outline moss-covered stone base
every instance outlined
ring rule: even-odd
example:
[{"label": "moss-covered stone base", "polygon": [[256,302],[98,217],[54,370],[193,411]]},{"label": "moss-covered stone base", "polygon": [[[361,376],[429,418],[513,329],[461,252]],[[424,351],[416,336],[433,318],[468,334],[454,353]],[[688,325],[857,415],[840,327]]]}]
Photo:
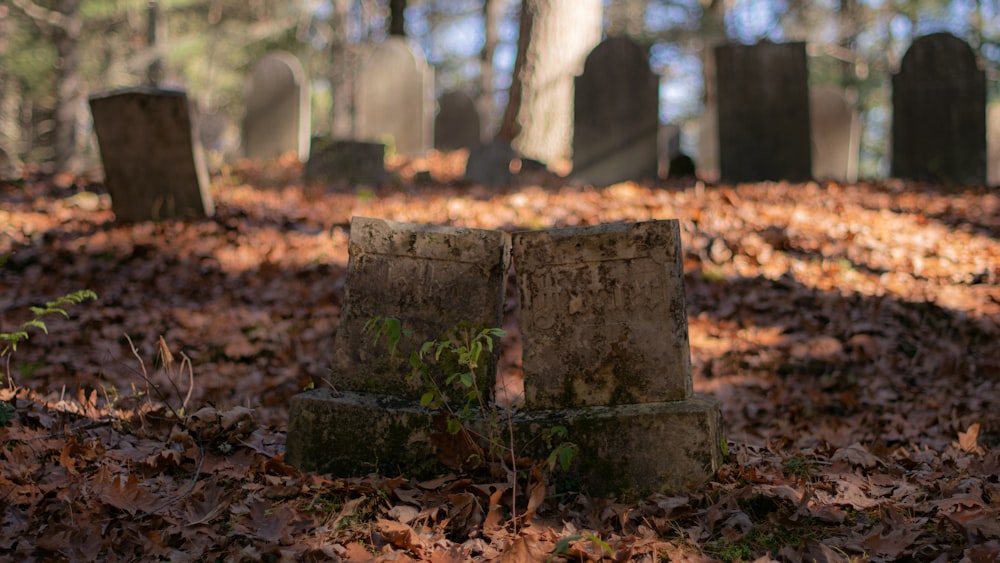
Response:
[{"label": "moss-covered stone base", "polygon": [[291,401],[285,459],[287,463],[304,471],[332,474],[337,477],[361,476],[374,473],[390,476],[402,475],[420,478],[438,475],[447,472],[437,461],[437,456],[428,437],[433,429],[431,413],[414,402],[390,396],[351,392],[337,393],[325,388],[298,394]]},{"label": "moss-covered stone base", "polygon": [[574,409],[518,412],[515,417],[516,443],[526,446],[527,454],[541,459],[553,449],[541,439],[546,429],[561,425],[567,429],[566,441],[576,444],[579,450],[569,471],[556,470],[554,477],[558,489],[582,491],[594,496],[617,496],[623,499],[641,498],[653,492],[676,493],[704,484],[714,476],[723,460],[725,446],[719,407],[717,401],[693,396],[688,400]]},{"label": "moss-covered stone base", "polygon": [[[616,496],[623,499],[640,498],[654,492],[674,493],[690,489],[711,480],[723,459],[724,439],[718,402],[696,397],[680,401],[572,409],[517,412],[512,420],[518,454],[545,460],[555,445],[542,438],[546,431],[560,425],[568,429],[566,439],[579,447],[569,471],[556,470],[553,478],[560,491],[582,491],[595,496]],[[434,428],[431,413],[414,402],[393,397],[363,393],[335,393],[328,389],[317,389],[292,398],[285,461],[301,470],[330,473],[338,477],[361,476],[373,473],[425,478],[449,472],[440,464],[429,437]]]}]

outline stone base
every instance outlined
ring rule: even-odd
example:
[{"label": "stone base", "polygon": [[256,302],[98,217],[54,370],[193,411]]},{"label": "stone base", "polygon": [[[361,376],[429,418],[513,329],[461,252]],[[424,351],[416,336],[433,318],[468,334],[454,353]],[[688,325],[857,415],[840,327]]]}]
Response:
[{"label": "stone base", "polygon": [[[516,412],[513,422],[518,454],[545,460],[552,448],[541,439],[544,430],[563,425],[568,430],[566,439],[580,447],[569,471],[556,470],[554,480],[560,491],[582,491],[594,496],[617,496],[623,499],[638,499],[654,492],[675,493],[699,486],[712,478],[722,462],[725,445],[718,402],[698,397],[680,401],[576,409]],[[338,477],[361,476],[372,473],[427,478],[450,472],[439,463],[428,436],[433,432],[432,413],[412,402],[394,397],[360,393],[335,393],[326,388],[300,394],[292,398],[286,449],[286,462],[304,471],[328,472]]]},{"label": "stone base", "polygon": [[622,500],[642,498],[654,492],[677,493],[702,485],[713,477],[723,461],[725,446],[719,403],[710,399],[695,397],[679,401],[622,405],[613,407],[589,407],[574,409],[518,412],[515,416],[515,442],[526,445],[525,455],[543,460],[552,449],[540,439],[544,430],[560,425],[567,429],[566,440],[577,445],[579,450],[569,471],[555,470],[554,479],[558,490],[581,491],[594,496],[617,496]]},{"label": "stone base", "polygon": [[319,181],[342,182],[372,186],[378,186],[386,182],[388,178],[384,165],[385,145],[381,143],[314,137],[311,143],[310,153],[304,169],[304,180],[309,181]]},{"label": "stone base", "polygon": [[429,438],[433,429],[431,412],[410,401],[396,397],[354,392],[336,393],[324,387],[299,394],[291,399],[289,424],[287,434],[285,462],[301,470],[332,474],[337,477],[363,476],[374,473],[390,476],[404,475],[408,477],[424,478],[443,474],[449,471],[439,464]]}]

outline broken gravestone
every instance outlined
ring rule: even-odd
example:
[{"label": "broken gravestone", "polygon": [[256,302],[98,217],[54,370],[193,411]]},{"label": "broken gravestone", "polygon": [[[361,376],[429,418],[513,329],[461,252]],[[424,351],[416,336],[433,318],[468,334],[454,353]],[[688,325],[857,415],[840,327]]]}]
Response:
[{"label": "broken gravestone", "polygon": [[[409,354],[427,340],[444,338],[460,327],[479,329],[500,327],[510,244],[509,234],[498,231],[422,225],[356,217],[351,222],[348,269],[344,303],[335,341],[331,379],[333,389],[317,389],[292,398],[285,460],[301,469],[347,476],[379,471],[391,474],[426,475],[438,469],[429,437],[432,428],[430,413],[418,406],[426,384],[410,378]],[[384,339],[376,343],[373,335],[363,330],[368,321],[377,317],[396,317],[406,329],[413,330],[413,338],[401,340],[397,354],[390,354]],[[487,401],[492,401],[498,346],[483,361],[476,379]]]},{"label": "broken gravestone", "polygon": [[92,96],[89,101],[105,174],[105,182],[110,193],[113,210],[118,221],[162,220],[178,217],[202,218],[214,214],[214,207],[208,188],[208,175],[201,147],[191,119],[187,96],[184,92],[149,88],[128,88]]},{"label": "broken gravestone", "polygon": [[805,44],[800,42],[781,44],[763,42],[753,45],[723,45],[715,48],[718,138],[721,179],[730,182],[753,182],[767,180],[803,181],[811,178],[810,117],[809,110],[808,75]]},{"label": "broken gravestone", "polygon": [[284,52],[275,52],[265,56],[254,65],[244,87],[246,110],[243,125],[244,152],[247,157],[264,159],[277,157],[289,152],[295,152],[301,162],[308,158],[310,133],[310,112],[309,89],[302,65],[292,54]]},{"label": "broken gravestone", "polygon": [[353,185],[379,186],[388,179],[384,163],[385,147],[382,143],[322,138],[312,139],[309,158],[304,168],[304,177],[306,181],[344,182]]},{"label": "broken gravestone", "polygon": [[812,176],[818,180],[829,179],[845,182],[856,182],[860,140],[860,116],[855,100],[842,88],[834,86],[818,86],[810,89],[810,108],[812,151]]},{"label": "broken gravestone", "polygon": [[979,184],[986,180],[986,73],[978,67],[975,54],[966,42],[948,33],[936,33],[915,39],[902,59],[899,73],[893,76],[892,175],[896,177]]},{"label": "broken gravestone", "polygon": [[404,38],[394,36],[373,47],[357,78],[356,87],[356,134],[359,139],[385,143],[396,153],[409,156],[421,156],[431,148],[433,140],[434,106],[433,101],[433,72],[420,53],[416,52]]},{"label": "broken gravestone", "polygon": [[438,101],[438,111],[434,124],[434,147],[440,150],[451,150],[471,147],[481,142],[481,121],[479,113],[474,101],[468,94],[462,91],[450,91],[443,94]]},{"label": "broken gravestone", "polygon": [[723,441],[719,405],[713,401],[693,396],[679,223],[675,219],[513,233],[512,252],[521,303],[525,405],[515,421],[522,440],[556,425],[568,428],[568,439],[577,444],[580,485],[596,495],[629,491],[637,496],[656,491],[678,491],[708,480],[721,464]]},{"label": "broken gravestone", "polygon": [[659,128],[659,77],[650,70],[648,52],[628,37],[613,37],[605,40],[592,50],[585,62],[583,73],[575,79],[573,150],[573,165],[572,178],[595,185],[608,185],[625,181],[657,177],[658,156],[657,147]]}]

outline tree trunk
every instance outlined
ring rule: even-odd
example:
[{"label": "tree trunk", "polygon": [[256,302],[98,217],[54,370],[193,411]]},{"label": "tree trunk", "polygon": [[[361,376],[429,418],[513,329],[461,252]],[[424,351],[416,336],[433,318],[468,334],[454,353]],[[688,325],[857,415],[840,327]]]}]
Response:
[{"label": "tree trunk", "polygon": [[354,52],[351,47],[347,33],[351,0],[333,0],[330,24],[332,35],[330,50],[330,79],[332,102],[331,114],[332,113],[331,133],[334,137],[347,138],[354,136],[353,114],[354,86],[356,65]]},{"label": "tree trunk", "polygon": [[550,163],[570,157],[572,136],[573,78],[581,72],[585,57],[601,38],[603,8],[601,0],[522,0],[518,48],[506,110],[497,137],[511,142],[522,155]]},{"label": "tree trunk", "polygon": [[82,24],[79,12],[79,0],[60,0],[56,3],[57,11],[64,17],[63,24],[53,27],[53,36],[57,52],[57,83],[55,121],[54,168],[58,172],[76,172],[79,167],[78,159],[74,158],[77,146],[77,131],[79,119],[79,112],[83,102],[84,95],[82,91],[79,70],[79,51],[78,46]]},{"label": "tree trunk", "polygon": [[494,94],[494,69],[493,60],[497,46],[499,42],[498,25],[503,5],[502,0],[484,0],[483,4],[484,36],[484,43],[480,55],[479,95],[477,101],[477,107],[483,124],[482,131],[492,131],[496,118],[496,104]]},{"label": "tree trunk", "polygon": [[390,8],[389,27],[388,31],[390,36],[406,36],[404,19],[407,0],[390,0]]},{"label": "tree trunk", "polygon": [[703,39],[703,51],[702,55],[704,94],[704,108],[700,122],[698,169],[704,178],[710,180],[717,179],[720,173],[718,119],[715,58],[714,57],[714,47],[723,43],[727,40],[725,24],[725,0],[711,0],[702,3],[703,12],[700,24],[700,34]]},{"label": "tree trunk", "polygon": [[161,13],[159,0],[149,0],[147,7],[147,43],[154,53],[147,69],[147,80],[149,85],[158,86],[163,82],[164,74],[162,51],[162,46],[166,38],[166,22]]}]

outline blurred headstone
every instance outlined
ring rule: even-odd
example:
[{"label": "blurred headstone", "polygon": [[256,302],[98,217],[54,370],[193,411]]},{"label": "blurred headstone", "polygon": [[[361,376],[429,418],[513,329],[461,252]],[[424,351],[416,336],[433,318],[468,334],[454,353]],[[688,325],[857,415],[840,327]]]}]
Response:
[{"label": "blurred headstone", "polygon": [[0,147],[0,181],[8,181],[16,179],[19,177],[18,162],[4,149]]},{"label": "blurred headstone", "polygon": [[670,160],[668,166],[667,178],[671,179],[692,178],[696,177],[696,165],[691,157],[683,153],[679,153]]},{"label": "blurred headstone", "polygon": [[496,140],[486,143],[478,144],[470,148],[465,173],[465,178],[472,182],[492,187],[500,187],[509,185],[512,181],[511,162],[518,157],[510,144],[500,140]]},{"label": "blurred headstone", "polygon": [[404,38],[393,36],[374,46],[358,74],[356,86],[356,135],[360,140],[383,142],[397,153],[408,156],[421,156],[432,147],[434,115],[433,92],[433,71],[427,64],[422,55],[415,51]]},{"label": "blurred headstone", "polygon": [[854,182],[857,178],[857,167],[860,139],[860,115],[854,99],[842,88],[834,86],[818,86],[810,89],[810,110],[812,145],[812,176],[817,179],[829,179],[845,182]]},{"label": "blurred headstone", "polygon": [[382,143],[335,139],[313,138],[311,145],[310,154],[304,169],[304,176],[307,181],[327,181],[376,186],[385,182],[387,176],[384,164],[385,147]]},{"label": "blurred headstone", "polygon": [[481,120],[475,103],[469,95],[461,91],[450,91],[443,94],[438,101],[438,111],[434,124],[434,147],[441,150],[451,150],[471,147],[481,142]]},{"label": "blurred headstone", "polygon": [[608,185],[625,181],[657,177],[657,145],[659,129],[659,77],[650,70],[648,52],[627,37],[613,37],[605,40],[592,50],[585,61],[583,73],[575,79],[573,149],[573,165],[572,178],[596,185]]},{"label": "blurred headstone", "polygon": [[246,112],[243,124],[244,154],[250,158],[273,158],[289,152],[294,152],[302,162],[308,157],[310,134],[310,111],[309,88],[302,65],[293,55],[285,52],[275,52],[265,56],[254,65],[245,85]]},{"label": "blurred headstone", "polygon": [[986,181],[986,81],[984,71],[978,67],[975,54],[966,42],[948,33],[936,33],[915,39],[901,61],[900,72],[893,76],[892,162],[890,171],[894,177],[978,184]]},{"label": "blurred headstone", "polygon": [[731,182],[751,182],[769,180],[803,181],[811,177],[810,119],[809,110],[808,75],[805,46],[802,42],[779,44],[764,42],[753,45],[721,45],[714,49],[718,98],[718,118],[720,173],[723,180]]},{"label": "blurred headstone", "polygon": [[105,174],[105,182],[109,190],[116,219],[120,221],[158,220],[179,217],[202,218],[214,214],[214,206],[208,189],[209,181],[202,149],[192,121],[186,92],[151,88],[128,88],[95,95],[89,99]]}]

